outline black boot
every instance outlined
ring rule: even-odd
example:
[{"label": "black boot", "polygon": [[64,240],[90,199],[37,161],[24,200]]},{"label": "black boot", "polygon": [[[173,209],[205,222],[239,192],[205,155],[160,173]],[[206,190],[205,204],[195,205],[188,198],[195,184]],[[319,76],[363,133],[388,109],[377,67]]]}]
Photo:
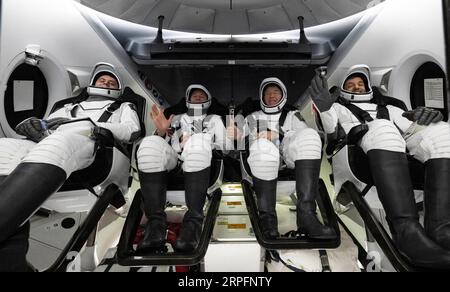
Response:
[{"label": "black boot", "polygon": [[[29,245],[28,241],[29,233],[29,223],[26,223],[23,227],[19,228],[19,230],[5,242],[0,245],[0,272],[26,272],[28,269],[26,259],[26,255],[28,251],[28,247]],[[0,186],[7,177],[8,176],[0,176]]]},{"label": "black boot", "polygon": [[183,219],[183,225],[180,234],[177,239],[174,249],[178,252],[189,252],[194,250],[197,246],[201,235],[204,217],[203,209],[205,202],[210,181],[210,176],[211,168],[206,169],[198,172],[184,172],[185,182],[185,193],[186,203],[188,210]]},{"label": "black boot", "polygon": [[29,247],[29,243],[30,223],[28,222],[18,229],[16,233],[7,240],[0,245],[0,272],[26,272],[29,270],[28,265],[26,260],[26,256]]},{"label": "black boot", "polygon": [[400,252],[404,256],[415,266],[426,268],[450,268],[450,253],[439,246],[428,237],[419,222],[419,218],[414,198],[414,194],[410,177],[407,158],[405,153],[380,150],[373,150],[368,152],[369,161],[373,177],[378,193],[379,198],[383,205],[389,222],[394,243]]},{"label": "black boot", "polygon": [[66,174],[64,170],[54,165],[37,163],[21,163],[15,169],[4,181],[0,186],[0,244],[17,232],[19,226],[27,220],[46,200],[62,186],[66,179]]},{"label": "black boot", "polygon": [[299,233],[306,234],[309,238],[318,239],[331,239],[336,238],[336,233],[332,228],[322,225],[316,215],[316,200],[318,192],[318,186],[320,174],[321,160],[299,160],[295,162],[296,182],[296,187],[298,200],[297,207],[297,224]]},{"label": "black boot", "polygon": [[167,179],[167,171],[154,173],[147,173],[139,172],[141,186],[141,190],[144,204],[144,210],[148,220],[145,230],[144,238],[138,246],[137,250],[142,252],[153,251],[157,251],[163,249],[166,243],[167,225],[167,219],[165,211],[166,201]]},{"label": "black boot", "polygon": [[426,167],[425,180],[425,228],[427,235],[442,247],[450,251],[450,159],[434,159],[428,161],[425,166]]},{"label": "black boot", "polygon": [[277,179],[269,181],[263,180],[253,177],[253,185],[256,195],[257,199],[257,203],[259,214],[260,225],[262,229],[262,233],[264,238],[271,239],[275,239],[279,237],[278,227],[278,223],[276,209],[276,197]]}]

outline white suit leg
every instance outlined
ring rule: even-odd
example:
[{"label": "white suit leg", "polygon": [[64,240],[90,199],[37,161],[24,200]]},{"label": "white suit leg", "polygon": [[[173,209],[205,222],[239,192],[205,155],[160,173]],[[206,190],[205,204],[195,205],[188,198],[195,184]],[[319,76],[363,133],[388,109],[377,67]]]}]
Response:
[{"label": "white suit leg", "polygon": [[282,152],[284,160],[289,169],[295,169],[295,161],[302,160],[314,160],[321,159],[322,149],[322,145],[320,137],[318,133],[314,130],[310,128],[304,128],[306,129],[297,130],[294,134],[284,138],[282,145]]},{"label": "white suit leg", "polygon": [[406,150],[406,143],[399,131],[394,124],[390,121],[382,119],[378,119],[368,123],[369,129],[367,133],[362,139],[360,145],[364,152],[366,153],[372,150],[383,150],[395,152],[400,152],[404,153]]},{"label": "white suit leg", "polygon": [[162,137],[154,135],[145,138],[142,142],[137,153],[138,167],[141,172],[148,173],[153,173],[173,170],[176,166],[178,161],[178,155],[176,152]]},{"label": "white suit leg", "polygon": [[74,133],[76,132],[57,131],[46,138],[39,143],[27,154],[23,160],[26,163],[41,163],[54,165],[64,170],[68,178],[74,171],[86,168],[94,161],[95,157],[94,153],[95,141],[85,135]]},{"label": "white suit leg", "polygon": [[2,138],[0,141],[0,176],[7,176],[21,163],[23,158],[27,155],[32,148],[36,146],[36,143],[28,140],[24,140],[7,138]]},{"label": "white suit leg", "polygon": [[253,175],[259,179],[268,181],[273,180],[277,178],[280,164],[280,156],[279,149],[271,142],[264,138],[263,139],[259,139],[252,143],[248,160],[249,165]]},{"label": "white suit leg", "polygon": [[183,151],[181,155],[181,159],[183,162],[183,172],[198,172],[210,167],[211,163],[212,155],[212,138],[210,134],[200,133],[191,136],[184,146]]},{"label": "white suit leg", "polygon": [[431,159],[450,158],[450,124],[443,122],[439,122],[441,123],[432,124],[428,126],[423,130],[415,134],[407,140],[407,146],[410,152],[415,158],[424,163]]}]

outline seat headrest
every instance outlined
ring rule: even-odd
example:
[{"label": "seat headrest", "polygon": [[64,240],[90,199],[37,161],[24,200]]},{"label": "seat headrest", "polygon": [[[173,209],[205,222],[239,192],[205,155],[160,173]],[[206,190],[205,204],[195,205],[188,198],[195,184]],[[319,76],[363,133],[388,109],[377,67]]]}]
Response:
[{"label": "seat headrest", "polygon": [[[175,115],[183,114],[187,112],[188,110],[185,99],[183,96],[178,103],[168,108],[164,111],[166,118],[169,118],[172,114]],[[228,108],[220,103],[219,104],[218,100],[213,97],[212,99],[212,103],[208,111],[208,115],[213,114],[220,116],[223,118],[228,114]]]},{"label": "seat headrest", "polygon": [[76,96],[65,99],[59,101],[54,104],[50,113],[53,113],[61,108],[62,108],[67,104],[74,104],[79,103],[86,100],[89,96],[87,92],[87,88],[83,88],[81,92]]},{"label": "seat headrest", "polygon": [[[253,99],[249,97],[240,105],[236,107],[236,113],[238,113],[246,117],[251,114],[255,112],[263,110],[261,108],[260,100],[258,99]],[[289,104],[286,104],[283,109],[283,110],[287,110],[289,111],[293,110],[297,110],[297,108]]]},{"label": "seat headrest", "polygon": [[406,105],[402,100],[392,97],[383,95],[377,87],[373,87],[373,90],[374,98],[382,98],[382,99],[386,105],[391,105],[399,108],[405,111],[407,111],[408,110]]}]

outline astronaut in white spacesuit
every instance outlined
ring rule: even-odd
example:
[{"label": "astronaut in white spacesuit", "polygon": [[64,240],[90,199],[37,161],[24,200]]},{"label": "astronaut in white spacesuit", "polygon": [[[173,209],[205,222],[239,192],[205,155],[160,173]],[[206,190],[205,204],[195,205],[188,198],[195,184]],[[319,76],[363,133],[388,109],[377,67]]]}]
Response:
[{"label": "astronaut in white spacesuit", "polygon": [[289,169],[295,169],[297,197],[297,226],[300,233],[315,239],[330,239],[336,237],[334,230],[327,226],[322,225],[316,216],[316,202],[321,165],[322,149],[322,144],[319,134],[305,123],[296,109],[287,107],[287,90],[282,81],[277,78],[268,78],[262,81],[259,91],[261,110],[250,114],[246,119],[246,124],[243,135],[248,135],[249,141],[249,154],[248,161],[253,177],[253,184],[256,195],[260,221],[264,238],[275,239],[279,236],[276,209],[276,191],[278,175],[282,158]]},{"label": "astronaut in white spacesuit", "polygon": [[[24,222],[54,193],[62,186],[65,181],[73,172],[88,167],[95,159],[96,147],[95,132],[102,128],[110,130],[116,140],[126,143],[132,142],[140,135],[140,122],[133,104],[119,101],[123,91],[123,85],[113,66],[105,63],[99,63],[95,68],[92,74],[90,85],[87,90],[88,97],[85,101],[74,104],[67,104],[62,108],[53,113],[45,120],[34,118],[27,119],[16,127],[16,131],[21,135],[25,135],[27,139],[0,138],[0,215],[0,270],[13,271],[18,271],[26,269],[25,255],[28,248],[28,242],[29,224]],[[111,109],[112,104],[118,105],[115,111]]]},{"label": "astronaut in white spacesuit", "polygon": [[[309,92],[321,113],[321,119],[325,132],[330,134],[336,132],[339,124],[350,139],[354,141],[368,156],[373,179],[380,199],[385,209],[394,241],[399,251],[417,266],[450,268],[450,125],[443,121],[443,116],[439,111],[422,107],[408,112],[385,102],[388,97],[382,96],[371,84],[369,67],[365,65],[358,65],[351,68],[343,81],[337,94],[330,94],[326,78],[317,74],[310,85]],[[420,224],[406,155],[406,149],[416,159],[425,164],[425,231]]]},{"label": "astronaut in white spacesuit", "polygon": [[197,246],[201,233],[204,218],[203,209],[210,181],[210,169],[213,149],[224,150],[232,143],[226,137],[226,131],[221,117],[207,113],[212,103],[211,93],[202,85],[192,85],[187,88],[185,97],[188,112],[167,118],[159,107],[154,105],[152,109],[151,116],[157,129],[155,135],[147,137],[143,140],[137,153],[138,166],[145,213],[149,221],[145,229],[145,237],[138,247],[138,251],[150,251],[160,249],[164,247],[166,240],[167,225],[165,209],[166,203],[166,192],[168,180],[168,172],[175,169],[181,161],[184,174],[186,203],[188,210],[184,217],[182,229],[174,247],[177,252],[190,252]]}]

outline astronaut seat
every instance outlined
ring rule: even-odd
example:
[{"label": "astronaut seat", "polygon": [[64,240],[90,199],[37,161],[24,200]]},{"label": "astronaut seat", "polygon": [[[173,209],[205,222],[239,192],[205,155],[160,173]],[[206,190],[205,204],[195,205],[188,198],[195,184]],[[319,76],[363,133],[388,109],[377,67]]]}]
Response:
[{"label": "astronaut seat", "polygon": [[[87,168],[74,172],[66,181],[59,191],[48,199],[31,219],[32,227],[30,237],[30,250],[28,258],[32,265],[40,270],[48,268],[49,271],[65,271],[75,255],[82,270],[93,270],[99,262],[96,247],[96,236],[100,228],[99,223],[101,219],[103,228],[120,217],[126,215],[128,204],[126,199],[131,180],[131,163],[133,144],[124,144],[115,140],[110,131],[105,129],[97,135],[98,148],[94,162]],[[133,103],[138,113],[141,126],[141,135],[145,133],[144,120],[146,102],[144,98],[134,93],[128,86],[124,91],[121,101]],[[78,102],[86,98],[87,93],[85,89],[78,96],[57,102],[51,112],[55,111],[66,104]],[[104,213],[109,208],[112,212]],[[43,257],[43,253],[49,255]],[[83,248],[83,253],[79,253]]]},{"label": "astronaut seat", "polygon": [[[339,247],[340,243],[340,232],[336,216],[333,209],[326,187],[322,179],[319,180],[317,203],[323,223],[334,230],[336,237],[329,239],[312,239],[303,234],[299,234],[296,230],[295,219],[297,201],[296,190],[296,174],[294,169],[289,169],[283,162],[278,173],[277,188],[277,205],[278,213],[279,229],[282,236],[275,239],[271,239],[263,237],[262,227],[259,218],[260,214],[257,206],[257,202],[255,190],[253,186],[253,176],[248,161],[249,151],[245,150],[240,152],[240,161],[242,177],[242,184],[247,207],[255,234],[258,241],[261,246],[269,250],[300,249],[333,249]],[[261,109],[259,101],[249,99],[240,107],[244,116]],[[289,110],[294,110],[295,108],[291,106],[285,106]],[[247,138],[246,144],[250,143]]]},{"label": "astronaut seat", "polygon": [[[212,235],[216,217],[219,209],[221,198],[221,188],[225,171],[222,152],[214,149],[211,164],[211,171],[209,187],[207,191],[207,197],[204,209],[205,217],[199,242],[196,248],[190,252],[176,252],[170,244],[169,236],[164,249],[156,251],[141,251],[137,250],[136,235],[140,225],[143,221],[144,217],[144,205],[141,190],[137,191],[130,208],[118,247],[117,258],[119,265],[136,267],[141,266],[194,266],[202,261],[206,253]],[[176,168],[168,173],[167,197],[166,210],[168,222],[180,225],[186,210],[184,178],[184,173],[179,164]],[[183,99],[181,102],[165,110],[164,114],[168,117],[173,114],[176,115],[187,111],[186,104]],[[212,108],[209,113],[213,113],[224,117],[225,110],[214,100]]]},{"label": "astronaut seat", "polygon": [[[327,147],[327,154],[332,166],[332,182],[334,186],[336,197],[333,203],[337,214],[347,216],[358,224],[363,224],[368,241],[359,248],[365,249],[364,255],[384,255],[384,257],[377,257],[376,261],[377,269],[389,271],[417,271],[400,253],[393,243],[385,211],[378,197],[377,191],[373,181],[371,171],[369,167],[369,159],[362,149],[354,143],[350,133],[348,138],[343,132],[341,128],[339,138],[330,142]],[[419,210],[423,209],[424,169],[424,165],[413,157],[408,155],[409,169],[413,184],[416,202]],[[389,103],[406,110],[406,106],[401,100],[388,100]],[[353,209],[356,209],[363,222],[359,223],[360,219],[356,218]],[[363,262],[369,258],[364,258]]]}]

